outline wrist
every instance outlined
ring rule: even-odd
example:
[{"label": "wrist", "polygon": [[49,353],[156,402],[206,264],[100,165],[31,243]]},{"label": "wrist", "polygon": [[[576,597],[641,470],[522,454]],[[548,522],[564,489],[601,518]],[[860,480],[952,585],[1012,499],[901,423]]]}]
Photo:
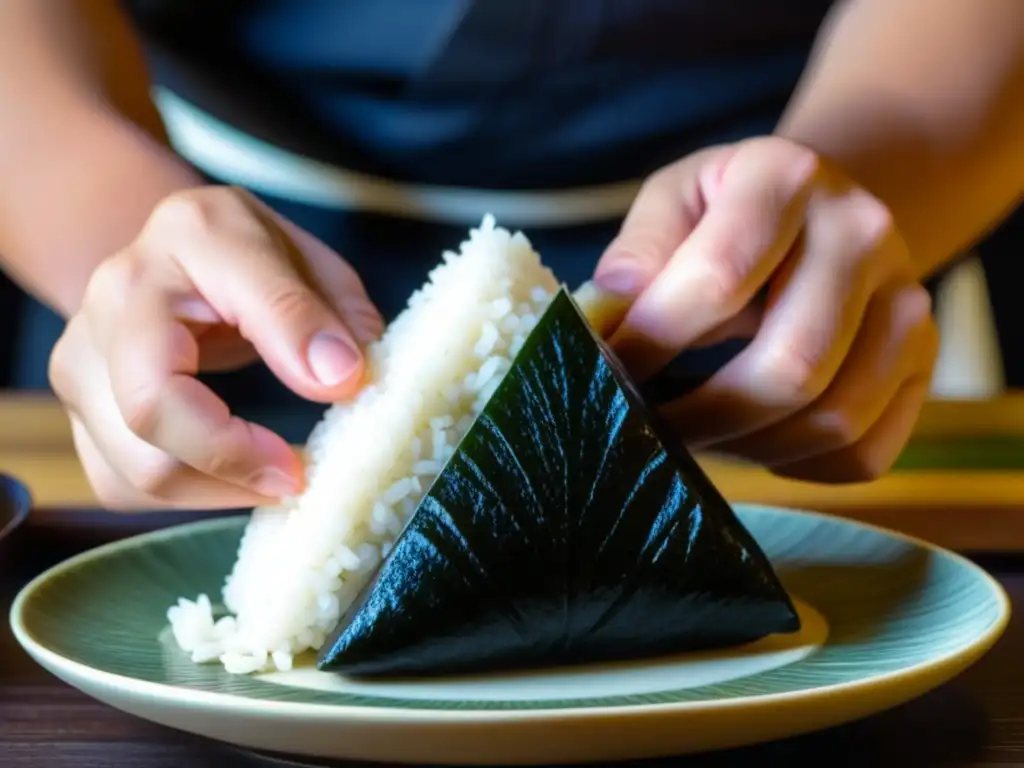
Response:
[{"label": "wrist", "polygon": [[860,125],[851,120],[844,124],[825,117],[818,121],[805,114],[803,119],[784,120],[777,127],[774,134],[814,151],[826,167],[831,166],[840,177],[870,193],[888,208],[894,230],[906,244],[916,279],[924,279],[958,256],[960,245],[947,236],[922,207],[922,196],[928,197],[927,180],[934,181],[938,185],[946,181],[935,170],[935,161],[919,133],[904,124],[900,129],[880,119],[875,127]]},{"label": "wrist", "polygon": [[117,115],[103,114],[76,121],[68,140],[42,147],[35,156],[21,157],[3,169],[7,181],[0,191],[0,258],[21,286],[66,318],[77,312],[93,269],[105,258],[132,242],[157,202],[173,192],[203,184],[201,176],[185,162],[138,127]]}]

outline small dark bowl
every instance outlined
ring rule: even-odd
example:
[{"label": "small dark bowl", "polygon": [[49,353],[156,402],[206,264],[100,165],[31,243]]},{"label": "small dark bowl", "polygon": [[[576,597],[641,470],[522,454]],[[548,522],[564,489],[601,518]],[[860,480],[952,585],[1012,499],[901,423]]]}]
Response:
[{"label": "small dark bowl", "polygon": [[32,503],[31,494],[25,485],[8,475],[0,474],[0,542],[4,539],[26,520],[31,509]]}]

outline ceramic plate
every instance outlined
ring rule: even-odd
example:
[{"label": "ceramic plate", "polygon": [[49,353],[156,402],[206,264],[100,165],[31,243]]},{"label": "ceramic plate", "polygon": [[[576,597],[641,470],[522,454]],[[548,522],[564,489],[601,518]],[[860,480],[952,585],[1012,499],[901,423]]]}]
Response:
[{"label": "ceramic plate", "polygon": [[324,758],[427,763],[540,763],[640,758],[739,746],[819,729],[869,715],[915,697],[953,677],[985,653],[1002,633],[1010,615],[1009,601],[999,584],[967,559],[908,538],[834,517],[738,504],[737,512],[769,555],[798,605],[805,627],[796,637],[779,636],[726,652],[537,673],[423,681],[359,683],[299,665],[292,672],[252,678],[230,676],[217,666],[195,666],[175,647],[166,624],[166,610],[179,596],[216,595],[232,563],[246,518],[215,519],[124,540],[77,556],[32,581],[14,601],[10,622],[19,641],[44,668],[94,697],[142,718],[245,747]]},{"label": "ceramic plate", "polygon": [[15,479],[7,475],[0,474],[0,542],[4,539],[28,517],[31,507],[31,497],[26,487]]}]

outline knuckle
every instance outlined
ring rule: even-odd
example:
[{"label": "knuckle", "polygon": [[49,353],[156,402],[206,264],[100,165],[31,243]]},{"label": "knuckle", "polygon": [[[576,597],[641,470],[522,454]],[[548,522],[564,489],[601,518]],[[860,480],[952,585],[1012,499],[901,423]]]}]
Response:
[{"label": "knuckle", "polygon": [[151,215],[149,231],[161,232],[202,232],[209,229],[216,217],[214,209],[217,201],[215,196],[203,194],[201,190],[190,190],[171,194],[163,199],[155,206]]},{"label": "knuckle", "polygon": [[215,230],[224,222],[248,210],[238,190],[232,187],[210,186],[172,193],[160,201],[153,209],[145,233],[162,237],[170,234],[192,236],[207,234]]},{"label": "knuckle", "polygon": [[159,431],[162,411],[160,394],[149,390],[137,390],[126,393],[118,393],[117,399],[122,418],[130,431],[145,442],[153,443]]},{"label": "knuckle", "polygon": [[219,446],[215,452],[211,453],[204,463],[206,466],[201,468],[209,475],[222,478],[244,478],[245,456],[229,444]]},{"label": "knuckle", "polygon": [[221,450],[211,454],[201,463],[205,465],[200,467],[205,473],[213,477],[222,478],[237,478],[240,474],[239,469],[240,465],[239,458],[230,451],[226,452]]},{"label": "knuckle", "polygon": [[162,489],[166,487],[169,477],[168,475],[158,472],[149,472],[137,471],[131,474],[132,486],[144,494],[156,498],[161,498],[164,496]]},{"label": "knuckle", "polygon": [[104,509],[117,512],[127,512],[134,510],[131,495],[124,486],[124,482],[111,471],[88,472],[87,478],[94,495]]},{"label": "knuckle", "polygon": [[107,258],[95,267],[88,280],[82,302],[83,310],[89,314],[106,312],[120,304],[123,296],[128,293],[143,280],[145,269],[141,261],[134,257],[133,251],[125,250]]},{"label": "knuckle", "polygon": [[910,354],[918,359],[931,360],[938,354],[939,340],[939,329],[932,311],[932,298],[926,289],[917,283],[899,291],[893,296],[891,311],[892,331],[897,342]]},{"label": "knuckle", "polygon": [[815,357],[804,352],[798,344],[790,343],[776,346],[767,358],[761,373],[762,379],[779,403],[790,406],[805,406],[817,398],[822,392],[824,387],[818,374],[819,363]]},{"label": "knuckle", "polygon": [[854,445],[862,438],[866,431],[866,425],[853,414],[844,409],[834,409],[815,415],[816,430],[825,435],[829,445],[835,448],[841,448]]},{"label": "knuckle", "polygon": [[73,398],[73,389],[68,385],[74,380],[70,375],[70,368],[68,334],[66,329],[53,346],[48,362],[47,373],[50,386],[58,400],[67,405]]},{"label": "knuckle", "polygon": [[745,301],[743,290],[749,276],[753,259],[748,255],[752,250],[734,240],[722,244],[704,260],[702,277],[705,294],[713,304],[727,309],[736,308]]},{"label": "knuckle", "polygon": [[71,317],[51,350],[47,363],[47,377],[53,393],[65,408],[75,412],[81,404],[82,392],[88,389],[88,384],[90,369],[95,365],[95,361],[89,359],[92,345],[87,321],[79,314]]},{"label": "knuckle", "polygon": [[890,456],[865,446],[852,449],[848,461],[847,476],[851,481],[860,482],[868,482],[877,480],[885,475],[895,462],[895,456]]},{"label": "knuckle", "polygon": [[268,290],[266,297],[266,307],[269,313],[280,321],[291,324],[304,321],[312,314],[319,312],[319,303],[309,289],[296,282],[288,281],[281,281]]},{"label": "knuckle", "polygon": [[158,499],[166,498],[168,485],[173,480],[180,470],[181,464],[172,457],[166,454],[147,451],[147,457],[133,457],[132,461],[119,469],[133,488],[146,495]]},{"label": "knuckle", "polygon": [[920,328],[922,329],[934,324],[932,297],[922,285],[914,284],[898,293],[896,300],[896,318],[899,325],[906,329]]},{"label": "knuckle", "polygon": [[175,471],[158,468],[140,468],[127,473],[129,480],[134,488],[146,495],[160,500],[166,496],[165,490]]},{"label": "knuckle", "polygon": [[201,456],[194,457],[191,462],[203,473],[213,477],[248,483],[259,467],[254,465],[254,461],[249,447],[255,442],[252,425],[241,419],[231,417],[229,424],[209,441],[209,450]]},{"label": "knuckle", "polygon": [[368,304],[361,304],[345,312],[345,322],[361,344],[367,344],[381,337],[386,328],[384,320],[376,308]]},{"label": "knuckle", "polygon": [[895,225],[892,213],[886,205],[876,198],[865,192],[858,192],[854,199],[849,235],[854,253],[860,256],[876,252],[895,232]]},{"label": "knuckle", "polygon": [[779,222],[772,210],[750,210],[747,225],[716,232],[703,248],[705,254],[698,269],[709,299],[721,303],[723,307],[737,310],[748,301],[753,290],[755,273],[767,254],[771,253],[779,232]]}]

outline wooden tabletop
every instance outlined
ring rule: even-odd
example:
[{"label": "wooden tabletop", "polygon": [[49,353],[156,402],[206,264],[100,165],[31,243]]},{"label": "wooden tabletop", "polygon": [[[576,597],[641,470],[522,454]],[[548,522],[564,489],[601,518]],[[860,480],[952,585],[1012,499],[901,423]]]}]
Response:
[{"label": "wooden tabletop", "polygon": [[[834,513],[902,531],[960,551],[1024,551],[1024,394],[1014,394],[994,400],[928,403],[915,431],[915,439],[937,441],[930,454],[956,453],[943,440],[961,441],[1004,436],[1015,442],[1001,449],[1003,464],[1017,452],[1016,467],[998,469],[984,466],[984,456],[972,469],[951,471],[942,468],[900,470],[872,483],[832,486],[783,480],[764,470],[710,457],[699,457],[701,464],[730,501],[759,503]],[[50,396],[0,396],[0,472],[9,472],[27,483],[35,499],[35,518],[40,522],[56,517],[63,520],[97,504],[73,451],[68,421]]]},{"label": "wooden tabletop", "polygon": [[[685,766],[788,765],[801,760],[822,764],[864,766],[1024,766],[1024,615],[1016,613],[1005,636],[985,658],[953,682],[905,706],[858,723],[797,739],[686,761]],[[704,458],[702,462],[729,498],[839,512],[899,528],[963,549],[1011,549],[1019,554],[980,557],[978,561],[1001,581],[1016,606],[1024,605],[1024,460],[1018,470],[902,471],[875,483],[840,489],[785,482],[757,469]],[[141,721],[88,698],[50,676],[23,653],[4,622],[0,626],[0,766],[127,766],[131,768],[298,765],[314,763],[275,762]],[[126,533],[112,526],[69,525],[75,520],[89,519],[94,501],[72,451],[66,418],[49,398],[0,398],[0,469],[26,480],[38,504],[29,523],[0,544],[0,610],[6,615],[14,594],[35,574],[79,550]],[[1024,397],[1014,396],[994,403],[931,403],[922,418],[917,435],[938,437],[1017,432],[1024,436]],[[658,761],[655,766],[679,765],[678,761]]]}]

